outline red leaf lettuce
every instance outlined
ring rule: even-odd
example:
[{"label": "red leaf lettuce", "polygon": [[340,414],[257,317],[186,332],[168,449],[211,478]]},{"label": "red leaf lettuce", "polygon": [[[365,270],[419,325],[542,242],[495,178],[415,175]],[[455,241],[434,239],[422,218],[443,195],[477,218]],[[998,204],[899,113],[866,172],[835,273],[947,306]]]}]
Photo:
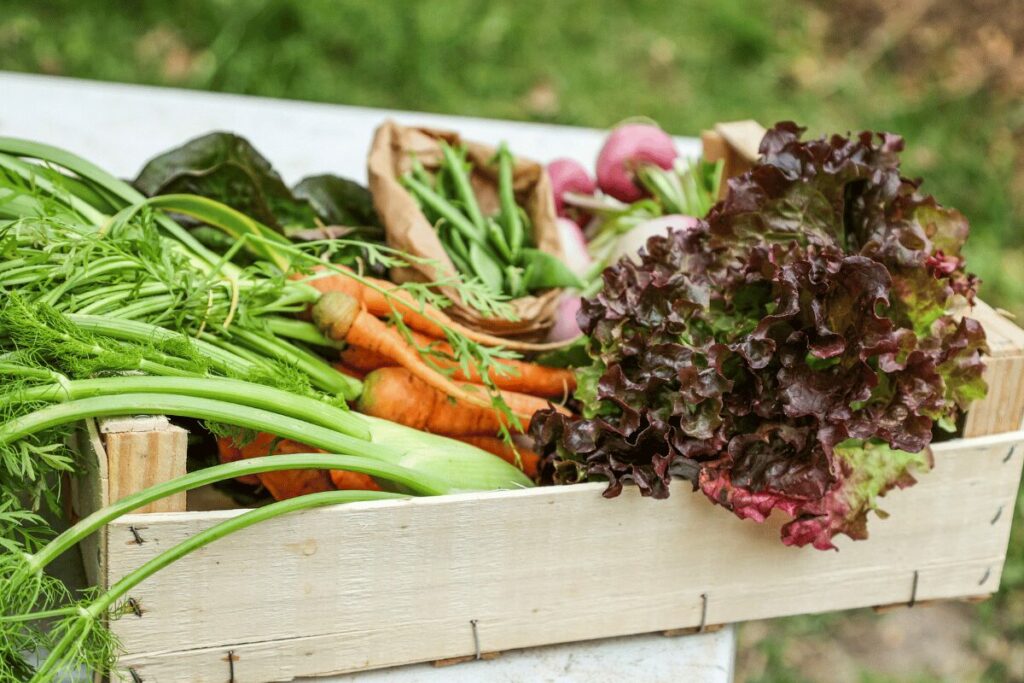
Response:
[{"label": "red leaf lettuce", "polygon": [[965,217],[917,191],[919,183],[899,175],[899,136],[867,133],[801,141],[802,128],[783,122],[765,134],[758,166],[729,182],[728,198],[716,205],[696,229],[650,238],[637,263],[626,257],[603,273],[603,291],[584,301],[577,321],[590,338],[591,365],[580,370],[577,397],[584,406],[582,419],[545,411],[536,415],[530,427],[542,460],[541,479],[558,483],[607,479],[606,496],[618,495],[624,483],[635,483],[644,496],[667,497],[672,476],[682,477],[740,517],[761,521],[777,508],[795,518],[783,527],[783,543],[829,549],[836,534],[866,538],[866,514],[889,488],[913,484],[910,469],[927,469],[934,424],[950,432],[969,401],[984,394],[981,355],[985,349],[984,331],[976,321],[951,315],[954,306],[973,300],[977,280],[965,273],[961,249],[969,231]]}]

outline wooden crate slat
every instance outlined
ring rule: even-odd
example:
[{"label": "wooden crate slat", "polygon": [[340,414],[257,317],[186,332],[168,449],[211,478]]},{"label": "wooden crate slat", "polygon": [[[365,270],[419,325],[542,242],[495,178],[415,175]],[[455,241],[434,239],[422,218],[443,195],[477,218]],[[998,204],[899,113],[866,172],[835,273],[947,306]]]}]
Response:
[{"label": "wooden crate slat", "polygon": [[[482,649],[493,651],[698,625],[702,593],[708,593],[708,624],[909,601],[914,570],[919,571],[918,601],[992,593],[998,586],[1024,454],[1024,432],[935,445],[936,468],[912,488],[891,493],[883,501],[890,519],[871,519],[869,542],[840,542],[839,553],[787,548],[777,540],[780,521],[762,526],[736,519],[679,484],[668,501],[643,500],[632,491],[613,501],[600,497],[601,484],[350,505],[298,514],[249,529],[206,548],[146,581],[132,594],[142,605],[143,617],[126,617],[112,624],[138,673],[175,661],[223,676],[226,650],[240,648],[263,660],[267,648],[276,652],[289,676],[393,665],[472,653],[470,618],[479,620]],[[110,526],[110,580],[115,580],[162,549],[240,511],[131,515]],[[135,545],[127,526],[134,524],[146,534],[147,544]]]},{"label": "wooden crate slat", "polygon": [[[107,466],[108,462],[96,423],[92,420],[85,420],[74,434],[73,447],[80,457],[85,470],[85,475],[72,479],[71,495],[73,516],[77,520],[109,505],[109,472]],[[86,577],[90,584],[100,586],[108,585],[105,569],[106,535],[109,527],[104,527],[88,537],[79,544]]]},{"label": "wooden crate slat", "polygon": [[[186,474],[187,446],[187,431],[171,424],[164,416],[148,416],[136,418],[113,418],[100,421],[99,430],[103,437],[107,460],[109,501],[114,502],[148,487]],[[184,511],[186,507],[186,493],[182,492],[154,502],[139,509],[138,513]]]},{"label": "wooden crate slat", "polygon": [[984,324],[991,355],[986,360],[985,378],[988,385],[988,393],[984,399],[975,402],[968,412],[964,428],[964,436],[968,438],[981,435],[1002,433],[1024,428],[1024,331],[980,300],[968,314]]}]

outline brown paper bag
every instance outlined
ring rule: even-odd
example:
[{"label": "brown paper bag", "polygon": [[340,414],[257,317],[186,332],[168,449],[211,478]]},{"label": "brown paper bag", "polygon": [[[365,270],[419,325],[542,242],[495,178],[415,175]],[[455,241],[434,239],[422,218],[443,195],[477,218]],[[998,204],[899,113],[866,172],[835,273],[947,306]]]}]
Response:
[{"label": "brown paper bag", "polygon": [[[438,263],[445,272],[438,273],[428,264],[393,270],[391,274],[396,282],[434,280],[457,272],[432,226],[422,213],[416,199],[398,182],[401,176],[410,170],[413,153],[429,171],[439,166],[442,155],[438,141],[444,140],[452,145],[465,144],[474,169],[471,181],[481,209],[485,214],[495,212],[498,206],[496,170],[489,163],[496,151],[493,147],[461,140],[455,132],[423,128],[404,127],[388,119],[376,130],[368,158],[369,185],[375,206],[384,224],[389,246]],[[483,316],[463,302],[456,292],[446,287],[444,292],[454,303],[446,312],[473,328],[490,334],[530,340],[543,337],[553,323],[560,290],[555,289],[510,301],[517,320],[508,320]],[[514,186],[518,202],[523,205],[533,224],[533,240],[539,249],[562,257],[550,181],[542,165],[516,156],[514,172]]]}]

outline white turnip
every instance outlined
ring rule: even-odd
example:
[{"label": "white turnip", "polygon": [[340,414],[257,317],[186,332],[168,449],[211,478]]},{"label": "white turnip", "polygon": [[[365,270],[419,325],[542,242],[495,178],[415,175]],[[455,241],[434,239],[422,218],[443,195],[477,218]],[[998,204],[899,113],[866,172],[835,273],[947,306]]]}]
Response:
[{"label": "white turnip", "polygon": [[573,273],[581,277],[586,273],[592,261],[587,248],[587,244],[582,230],[576,222],[567,218],[558,218],[556,223],[558,228],[559,237],[566,264]]},{"label": "white turnip", "polygon": [[646,245],[647,241],[651,236],[667,234],[671,229],[682,230],[690,230],[698,225],[698,219],[691,216],[673,214],[671,215],[657,217],[639,224],[620,237],[611,251],[611,260],[616,261],[626,254],[639,263],[638,254],[639,250]]}]

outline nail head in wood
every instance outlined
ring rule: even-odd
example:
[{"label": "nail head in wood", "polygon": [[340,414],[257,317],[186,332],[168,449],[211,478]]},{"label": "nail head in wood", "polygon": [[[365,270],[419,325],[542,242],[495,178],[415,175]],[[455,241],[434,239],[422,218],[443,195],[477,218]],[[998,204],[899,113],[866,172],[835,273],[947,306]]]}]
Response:
[{"label": "nail head in wood", "polygon": [[478,630],[478,619],[471,619],[470,622],[473,636],[475,653],[475,660],[481,660],[481,651]]},{"label": "nail head in wood", "polygon": [[708,593],[702,593],[701,596],[702,603],[700,623],[697,630],[698,633],[704,633],[707,626],[707,617],[708,597]]}]

